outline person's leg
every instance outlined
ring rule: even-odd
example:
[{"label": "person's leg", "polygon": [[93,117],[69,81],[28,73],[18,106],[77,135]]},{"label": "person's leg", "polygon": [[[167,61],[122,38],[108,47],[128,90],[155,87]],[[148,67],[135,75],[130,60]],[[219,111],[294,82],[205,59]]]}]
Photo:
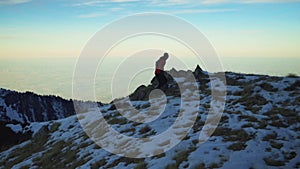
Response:
[{"label": "person's leg", "polygon": [[167,82],[167,80],[165,76],[165,72],[160,72],[162,73],[157,74],[157,77],[159,84],[157,88],[161,88],[164,87],[164,86]]},{"label": "person's leg", "polygon": [[[155,89],[159,88],[159,84],[162,83],[160,81],[159,74],[155,74],[155,78],[156,80],[154,81],[157,81],[153,84],[155,84],[154,87],[155,88],[157,88]],[[157,83],[156,84],[156,82],[157,82]]]},{"label": "person's leg", "polygon": [[161,88],[163,84],[164,79],[163,78],[163,73],[162,72],[156,75],[158,81],[158,85],[157,88]]},{"label": "person's leg", "polygon": [[162,83],[161,87],[162,87],[166,86],[167,82],[167,79],[164,71],[160,74],[162,74]]}]

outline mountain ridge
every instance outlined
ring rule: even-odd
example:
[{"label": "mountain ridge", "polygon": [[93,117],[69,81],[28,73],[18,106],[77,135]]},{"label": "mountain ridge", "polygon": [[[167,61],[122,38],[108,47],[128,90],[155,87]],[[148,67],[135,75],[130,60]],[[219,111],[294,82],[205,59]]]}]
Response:
[{"label": "mountain ridge", "polygon": [[[191,129],[182,142],[167,152],[162,152],[153,157],[135,159],[117,156],[104,150],[94,143],[84,131],[77,119],[87,120],[87,126],[100,130],[98,126],[90,121],[90,117],[96,118],[99,110],[86,109],[84,114],[74,115],[59,119],[41,122],[32,122],[21,127],[17,133],[21,133],[26,130],[31,132],[29,137],[5,149],[0,152],[0,168],[18,168],[22,167],[39,168],[55,167],[62,168],[178,168],[280,168],[300,168],[300,150],[299,123],[300,81],[300,77],[282,77],[226,72],[227,92],[225,110],[218,126],[211,137],[203,144],[199,144],[199,132],[203,129],[210,106],[211,95],[209,74],[198,67],[192,73],[196,78],[199,89],[201,106],[197,113],[197,118]],[[117,99],[108,104],[98,105],[104,118],[116,130],[128,136],[137,137],[149,137],[163,132],[165,127],[169,127],[178,115],[176,112],[180,105],[181,93],[177,93],[173,85],[174,81],[169,77],[170,89],[163,89],[167,98],[167,110],[155,121],[144,124],[133,122],[123,117],[113,103],[121,100]],[[153,85],[139,87],[130,96],[133,105],[142,114],[148,111],[153,103],[158,107],[164,102],[159,98],[152,102],[148,101],[149,92],[153,90]],[[177,77],[184,78],[186,71],[178,71],[174,69],[172,74],[177,73]],[[12,129],[17,129],[17,123],[4,125]],[[164,148],[166,143],[162,143],[160,147]],[[194,93],[185,92],[190,96]]]}]

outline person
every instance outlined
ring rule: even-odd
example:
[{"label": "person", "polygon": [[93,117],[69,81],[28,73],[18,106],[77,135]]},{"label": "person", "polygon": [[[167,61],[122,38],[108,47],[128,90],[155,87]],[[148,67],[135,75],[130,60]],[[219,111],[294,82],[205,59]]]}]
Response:
[{"label": "person", "polygon": [[164,53],[164,55],[159,58],[156,62],[155,69],[155,77],[157,78],[158,82],[158,84],[156,88],[157,88],[161,89],[167,82],[167,80],[165,76],[165,74],[164,67],[169,56],[168,53]]}]

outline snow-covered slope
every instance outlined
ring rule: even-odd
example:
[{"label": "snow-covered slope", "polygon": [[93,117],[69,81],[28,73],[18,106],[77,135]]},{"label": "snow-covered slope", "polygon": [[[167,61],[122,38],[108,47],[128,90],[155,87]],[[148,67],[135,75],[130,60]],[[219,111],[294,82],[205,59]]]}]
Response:
[{"label": "snow-covered slope", "polygon": [[[199,142],[199,135],[207,118],[211,100],[210,81],[208,74],[196,69],[194,73],[198,81],[200,96],[200,107],[197,112],[197,118],[193,126],[184,139],[177,145],[168,151],[152,157],[142,158],[127,158],[110,153],[97,145],[94,141],[90,139],[81,127],[80,122],[85,122],[85,126],[97,132],[105,131],[97,122],[100,109],[105,119],[115,130],[128,136],[137,138],[154,136],[166,130],[174,121],[181,116],[178,112],[182,96],[187,95],[191,97],[196,94],[189,91],[182,91],[180,96],[176,91],[176,85],[164,91],[167,95],[165,100],[162,96],[148,101],[148,94],[153,89],[151,85],[141,87],[131,95],[131,104],[139,110],[141,115],[149,110],[151,104],[155,104],[153,112],[159,111],[161,105],[166,104],[166,111],[161,114],[158,119],[144,124],[128,120],[121,115],[117,107],[113,104],[99,105],[99,109],[89,109],[77,116],[73,115],[66,118],[42,122],[32,122],[26,126],[20,126],[16,124],[8,126],[17,132],[27,130],[33,133],[32,139],[14,146],[0,153],[0,168],[110,168],[220,168],[259,168],[300,168],[300,103],[300,77],[274,77],[262,75],[251,75],[226,72],[227,92],[225,109],[218,127],[205,143]],[[186,72],[173,70],[182,81]],[[167,141],[160,144],[162,149],[168,145]],[[123,142],[126,147],[126,141],[121,138],[117,142]],[[177,127],[176,131],[180,132],[184,127]],[[139,152],[132,147],[132,151]],[[172,136],[168,141],[172,142]]]}]

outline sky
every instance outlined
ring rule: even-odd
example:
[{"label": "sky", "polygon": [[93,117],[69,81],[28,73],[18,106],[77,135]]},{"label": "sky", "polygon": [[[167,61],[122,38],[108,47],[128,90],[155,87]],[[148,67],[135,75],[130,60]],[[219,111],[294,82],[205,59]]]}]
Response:
[{"label": "sky", "polygon": [[173,15],[183,19],[197,27],[209,40],[215,48],[220,57],[300,57],[300,0],[169,0],[165,1],[151,0],[75,0],[71,1],[67,0],[0,0],[0,58],[8,58],[15,57],[19,58],[36,57],[78,57],[81,51],[89,39],[104,26],[120,18],[137,13],[150,12],[161,12]]}]

